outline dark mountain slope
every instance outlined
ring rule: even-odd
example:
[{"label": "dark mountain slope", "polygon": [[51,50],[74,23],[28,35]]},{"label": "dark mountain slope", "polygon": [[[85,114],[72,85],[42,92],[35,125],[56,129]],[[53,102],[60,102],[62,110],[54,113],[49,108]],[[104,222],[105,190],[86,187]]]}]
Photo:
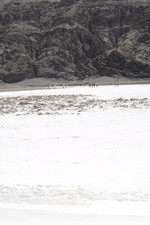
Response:
[{"label": "dark mountain slope", "polygon": [[16,82],[28,78],[39,77],[58,78],[62,77],[68,80],[83,79],[89,76],[104,76],[102,75],[112,76],[123,75],[121,76],[144,78],[150,77],[150,5],[149,1],[126,1],[120,0],[113,1],[107,0],[61,0],[60,2],[42,1],[13,1],[1,6],[0,17],[0,79],[6,82]]}]

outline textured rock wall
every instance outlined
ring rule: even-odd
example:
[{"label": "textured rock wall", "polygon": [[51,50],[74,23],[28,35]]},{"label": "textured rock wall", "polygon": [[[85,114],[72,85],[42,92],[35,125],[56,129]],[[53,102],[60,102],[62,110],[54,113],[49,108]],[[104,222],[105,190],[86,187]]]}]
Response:
[{"label": "textured rock wall", "polygon": [[145,78],[150,77],[150,1],[128,1],[118,0],[114,1],[108,0],[74,0],[48,1],[14,0],[1,4],[0,17],[0,79],[6,82],[15,82],[30,78],[44,77],[53,78],[63,78],[69,80],[83,79],[89,76],[101,76],[105,75],[110,76],[122,76],[138,78]]}]

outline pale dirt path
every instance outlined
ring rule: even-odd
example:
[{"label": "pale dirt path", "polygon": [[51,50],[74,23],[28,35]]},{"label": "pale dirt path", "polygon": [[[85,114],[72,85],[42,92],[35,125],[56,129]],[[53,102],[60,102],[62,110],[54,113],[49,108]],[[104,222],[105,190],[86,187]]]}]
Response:
[{"label": "pale dirt path", "polygon": [[49,79],[41,78],[31,79],[25,80],[21,82],[8,84],[9,83],[0,83],[0,91],[14,91],[27,90],[31,90],[46,89],[51,87],[52,88],[59,86],[63,86],[63,85],[67,86],[86,85],[92,84],[105,85],[117,85],[115,84],[121,85],[146,84],[150,84],[150,79],[131,79],[122,77],[120,78],[115,78],[103,76],[104,77],[97,78],[93,78],[93,77],[80,81],[67,81],[62,79],[56,80],[58,79]]}]

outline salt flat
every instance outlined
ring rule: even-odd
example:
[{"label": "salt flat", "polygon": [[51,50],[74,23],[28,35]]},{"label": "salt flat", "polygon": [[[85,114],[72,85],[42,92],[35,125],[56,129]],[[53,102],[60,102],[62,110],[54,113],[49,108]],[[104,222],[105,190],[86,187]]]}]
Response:
[{"label": "salt flat", "polygon": [[[48,211],[46,218],[48,223],[53,220],[53,224],[63,224],[62,220],[67,224],[67,220],[63,219],[57,220],[57,216],[53,219],[50,213],[60,214],[60,212],[69,217],[76,212],[78,215],[82,214],[84,218],[88,215],[95,212],[98,216],[88,220],[91,225],[94,218],[95,218],[95,224],[102,220],[102,215],[124,215],[121,220],[121,224],[135,224],[149,224],[150,179],[149,150],[150,141],[149,137],[150,129],[150,85],[128,85],[124,86],[102,86],[93,88],[85,87],[70,87],[42,90],[14,92],[0,92],[0,99],[1,102],[0,117],[0,220],[4,224],[29,224],[29,221],[36,222],[38,217],[35,210],[38,205],[41,215],[41,217],[39,212],[39,222],[43,215],[42,209]],[[117,225],[115,217],[107,219],[103,217],[103,224],[109,224],[110,219]],[[76,224],[84,223],[80,216],[73,216]],[[137,220],[137,216],[147,216],[144,220]],[[31,220],[28,211],[31,207],[33,211]],[[20,217],[20,209],[22,209],[22,219],[16,219]],[[133,218],[130,221],[128,214]],[[76,218],[80,218],[77,223]],[[26,215],[29,219],[25,220]],[[14,219],[9,220],[10,217]]]}]

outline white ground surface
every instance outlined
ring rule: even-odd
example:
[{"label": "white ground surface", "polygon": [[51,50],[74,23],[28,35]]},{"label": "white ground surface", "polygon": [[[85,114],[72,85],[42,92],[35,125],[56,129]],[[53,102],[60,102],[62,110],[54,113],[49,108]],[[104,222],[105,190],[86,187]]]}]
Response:
[{"label": "white ground surface", "polygon": [[85,87],[70,87],[55,89],[32,91],[8,92],[0,92],[0,99],[1,103],[0,116],[0,224],[103,224],[150,224],[150,163],[149,165],[150,152],[149,148],[150,144],[150,85],[130,85],[128,86],[102,86],[93,88]]}]

